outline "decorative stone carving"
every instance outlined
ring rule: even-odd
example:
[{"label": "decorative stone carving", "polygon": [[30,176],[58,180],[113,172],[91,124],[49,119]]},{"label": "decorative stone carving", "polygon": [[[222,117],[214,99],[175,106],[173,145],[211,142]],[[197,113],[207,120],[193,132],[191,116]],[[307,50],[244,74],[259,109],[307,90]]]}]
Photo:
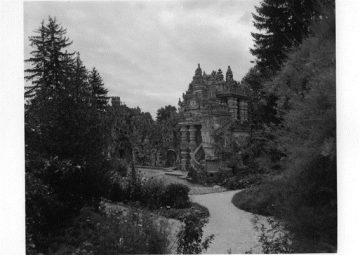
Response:
[{"label": "decorative stone carving", "polygon": [[[180,161],[180,168],[187,171],[190,164],[194,168],[199,167],[198,171],[219,171],[221,165],[225,165],[218,148],[218,142],[227,140],[232,141],[234,137],[234,131],[248,133],[247,127],[242,125],[247,123],[245,119],[247,119],[247,102],[249,94],[249,90],[243,85],[233,80],[233,74],[229,65],[226,74],[226,81],[221,70],[213,71],[208,75],[202,71],[199,63],[189,87],[183,97],[183,101],[179,103],[180,121],[181,128]],[[200,161],[196,159],[195,151],[200,145],[205,156]],[[242,115],[242,122],[239,120]]]},{"label": "decorative stone carving", "polygon": [[180,159],[181,167],[180,165],[181,170],[185,171],[186,170],[188,154],[188,145],[187,136],[188,130],[186,126],[182,126],[180,130],[181,134],[181,142],[180,146],[181,160]]},{"label": "decorative stone carving", "polygon": [[224,79],[224,77],[221,69],[218,69],[218,71],[216,75],[216,80],[219,81],[223,81]]},{"label": "decorative stone carving", "polygon": [[228,100],[228,105],[230,113],[231,113],[232,117],[234,120],[238,118],[238,108],[237,99],[232,97],[229,97]]}]

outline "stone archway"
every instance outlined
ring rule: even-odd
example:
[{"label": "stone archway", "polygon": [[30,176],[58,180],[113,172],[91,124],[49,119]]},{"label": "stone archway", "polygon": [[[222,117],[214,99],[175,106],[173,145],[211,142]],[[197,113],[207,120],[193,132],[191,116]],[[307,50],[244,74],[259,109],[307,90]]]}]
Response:
[{"label": "stone archway", "polygon": [[166,154],[166,161],[165,166],[167,167],[171,167],[176,165],[177,155],[175,151],[171,149],[169,149]]}]

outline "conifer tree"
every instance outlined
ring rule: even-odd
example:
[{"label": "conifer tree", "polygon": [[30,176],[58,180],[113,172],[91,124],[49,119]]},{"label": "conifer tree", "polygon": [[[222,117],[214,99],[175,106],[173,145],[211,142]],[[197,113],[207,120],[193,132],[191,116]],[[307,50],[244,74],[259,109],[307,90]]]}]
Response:
[{"label": "conifer tree", "polygon": [[91,95],[93,99],[93,106],[100,110],[104,110],[107,104],[108,99],[107,94],[108,91],[104,86],[102,78],[96,69],[97,68],[93,68],[90,73],[89,76],[89,82],[91,91]]},{"label": "conifer tree", "polygon": [[78,52],[77,52],[74,64],[73,70],[74,70],[72,82],[72,95],[75,99],[79,100],[80,99],[84,100],[89,99],[91,95],[89,82],[88,77],[88,71],[84,65],[80,57],[80,53]]},{"label": "conifer tree", "polygon": [[45,25],[43,20],[40,28],[35,31],[36,35],[29,37],[30,44],[34,49],[31,53],[32,56],[25,61],[30,63],[31,67],[25,70],[26,75],[24,79],[31,84],[26,86],[25,96],[30,99],[36,96],[44,95],[51,96],[47,94],[60,90],[62,84],[60,80],[64,78],[64,72],[65,62],[75,53],[70,53],[65,49],[73,43],[65,36],[66,30],[57,23],[55,18],[49,17],[47,25]]},{"label": "conifer tree", "polygon": [[254,26],[261,31],[252,34],[255,43],[254,48],[249,51],[256,57],[256,63],[262,71],[267,70],[274,72],[278,71],[284,61],[287,57],[287,53],[294,47],[298,46],[310,32],[311,24],[317,19],[321,18],[321,9],[326,8],[323,6],[333,5],[334,0],[263,0],[260,6],[256,8],[256,14],[253,14]]},{"label": "conifer tree", "polygon": [[31,57],[25,61],[31,65],[25,71],[27,84],[25,94],[27,101],[25,116],[25,120],[26,142],[32,142],[32,152],[34,152],[36,146],[38,153],[50,153],[50,155],[57,152],[57,142],[60,138],[57,131],[62,126],[58,124],[61,117],[61,111],[62,97],[66,94],[64,92],[69,84],[69,80],[68,75],[71,69],[73,53],[68,53],[67,48],[72,44],[66,36],[66,30],[58,24],[55,18],[49,17],[47,24],[43,22],[38,30],[35,31],[35,35],[29,38],[31,45],[34,49],[31,53]]}]

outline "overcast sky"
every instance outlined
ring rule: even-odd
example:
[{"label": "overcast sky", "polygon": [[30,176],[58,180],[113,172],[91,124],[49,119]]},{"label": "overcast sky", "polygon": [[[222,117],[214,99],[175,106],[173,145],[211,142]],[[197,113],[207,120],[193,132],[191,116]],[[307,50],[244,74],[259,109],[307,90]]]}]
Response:
[{"label": "overcast sky", "polygon": [[29,57],[30,48],[28,38],[39,26],[42,20],[49,16],[55,16],[60,24],[67,29],[68,35],[73,42],[72,49],[80,52],[81,58],[88,69],[96,67],[100,73],[111,96],[120,96],[122,101],[131,107],[139,106],[143,111],[148,111],[155,117],[156,109],[169,104],[177,106],[178,99],[187,88],[191,80],[198,63],[208,73],[216,69],[220,68],[225,72],[229,64],[232,68],[235,79],[240,80],[252,65],[250,61],[254,58],[249,54],[249,49],[253,44],[250,32],[254,30],[251,18],[251,14],[260,0],[229,0],[216,1],[206,0],[198,1],[150,1],[94,2],[24,2],[24,14],[25,58]]}]

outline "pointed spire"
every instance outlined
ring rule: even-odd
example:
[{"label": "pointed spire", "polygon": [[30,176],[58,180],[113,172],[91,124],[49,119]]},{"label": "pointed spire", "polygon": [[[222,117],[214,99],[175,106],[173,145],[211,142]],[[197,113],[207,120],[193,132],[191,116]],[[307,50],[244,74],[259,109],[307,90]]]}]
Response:
[{"label": "pointed spire", "polygon": [[198,66],[196,70],[195,71],[195,75],[193,77],[193,82],[196,84],[200,84],[203,80],[202,71],[199,63]]},{"label": "pointed spire", "polygon": [[232,71],[230,67],[230,66],[229,64],[226,74],[226,81],[228,82],[229,81],[233,81],[233,75]]},{"label": "pointed spire", "polygon": [[195,76],[200,76],[201,78],[202,74],[202,71],[199,63],[198,66],[195,72]]}]

